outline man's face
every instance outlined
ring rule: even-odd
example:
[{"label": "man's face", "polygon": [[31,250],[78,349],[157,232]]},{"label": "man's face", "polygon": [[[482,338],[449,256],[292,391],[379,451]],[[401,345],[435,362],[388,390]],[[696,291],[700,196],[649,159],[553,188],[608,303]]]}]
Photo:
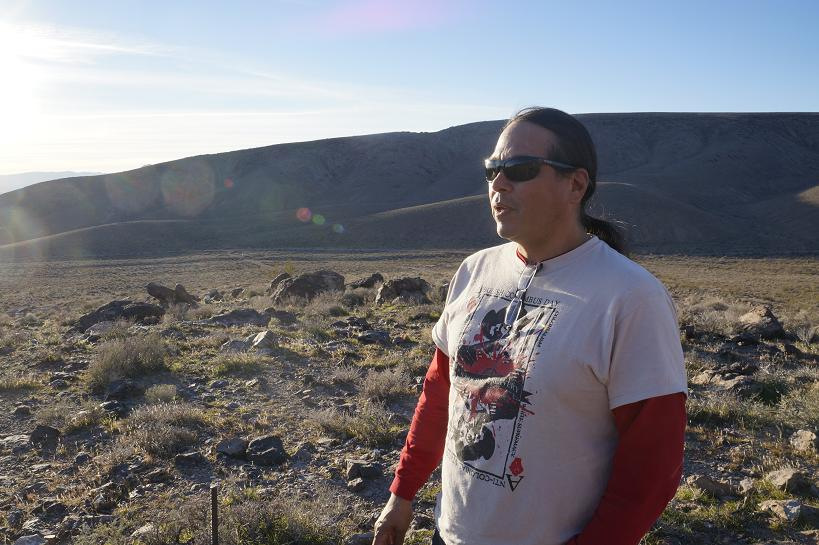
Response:
[{"label": "man's face", "polygon": [[[578,223],[578,196],[570,175],[562,175],[552,167],[544,164],[535,178],[524,182],[510,182],[502,171],[489,186],[489,200],[498,235],[508,240],[517,242],[525,248],[543,243],[553,237],[560,236]],[[517,122],[505,129],[501,134],[491,158],[502,160],[520,156],[531,156],[549,159],[556,136],[549,130],[528,122]]]}]

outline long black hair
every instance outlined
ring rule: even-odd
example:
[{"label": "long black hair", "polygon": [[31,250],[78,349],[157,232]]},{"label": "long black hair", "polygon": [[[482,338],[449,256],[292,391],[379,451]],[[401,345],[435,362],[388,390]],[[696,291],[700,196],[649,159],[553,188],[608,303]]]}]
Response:
[{"label": "long black hair", "polygon": [[520,111],[505,124],[504,129],[515,123],[523,121],[537,125],[550,131],[556,136],[556,142],[547,158],[583,168],[589,173],[589,183],[580,204],[580,221],[587,232],[596,236],[620,253],[626,254],[624,234],[618,226],[611,222],[591,216],[586,212],[586,205],[595,192],[597,175],[597,157],[595,145],[586,127],[572,115],[554,108],[530,107]]}]

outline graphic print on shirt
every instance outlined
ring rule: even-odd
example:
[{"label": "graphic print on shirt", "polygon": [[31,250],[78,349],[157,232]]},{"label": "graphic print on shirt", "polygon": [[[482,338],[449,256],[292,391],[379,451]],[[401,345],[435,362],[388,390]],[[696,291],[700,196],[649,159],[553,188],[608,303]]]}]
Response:
[{"label": "graphic print on shirt", "polygon": [[520,316],[511,328],[504,323],[505,312],[512,298],[512,293],[500,293],[496,290],[482,290],[469,304],[471,311],[462,333],[454,362],[452,384],[457,397],[448,428],[448,449],[466,473],[477,479],[514,490],[525,476],[525,460],[517,456],[519,439],[525,431],[525,419],[537,417],[532,411],[530,397],[538,393],[526,389],[526,381],[533,370],[538,349],[557,316],[557,302],[527,297]]}]

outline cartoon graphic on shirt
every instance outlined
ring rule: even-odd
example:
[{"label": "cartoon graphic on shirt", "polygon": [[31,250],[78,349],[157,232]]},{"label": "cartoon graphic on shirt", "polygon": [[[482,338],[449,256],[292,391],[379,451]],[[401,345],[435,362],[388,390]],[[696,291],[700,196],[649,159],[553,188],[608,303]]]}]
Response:
[{"label": "cartoon graphic on shirt", "polygon": [[450,421],[448,448],[466,472],[481,480],[514,490],[524,477],[524,460],[516,456],[525,419],[534,416],[530,406],[530,396],[537,393],[525,389],[526,380],[534,364],[537,349],[557,314],[556,303],[527,299],[519,317],[511,327],[503,322],[511,296],[499,296],[495,291],[478,294],[474,309],[466,323],[455,358],[453,386],[459,398]]}]

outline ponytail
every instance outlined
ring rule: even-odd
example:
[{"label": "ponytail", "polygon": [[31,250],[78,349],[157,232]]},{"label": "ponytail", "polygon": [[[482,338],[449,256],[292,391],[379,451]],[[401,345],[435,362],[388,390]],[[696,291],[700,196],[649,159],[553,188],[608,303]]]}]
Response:
[{"label": "ponytail", "polygon": [[626,255],[625,237],[621,229],[614,223],[590,216],[583,209],[581,212],[581,222],[587,233],[594,235],[619,253]]}]

